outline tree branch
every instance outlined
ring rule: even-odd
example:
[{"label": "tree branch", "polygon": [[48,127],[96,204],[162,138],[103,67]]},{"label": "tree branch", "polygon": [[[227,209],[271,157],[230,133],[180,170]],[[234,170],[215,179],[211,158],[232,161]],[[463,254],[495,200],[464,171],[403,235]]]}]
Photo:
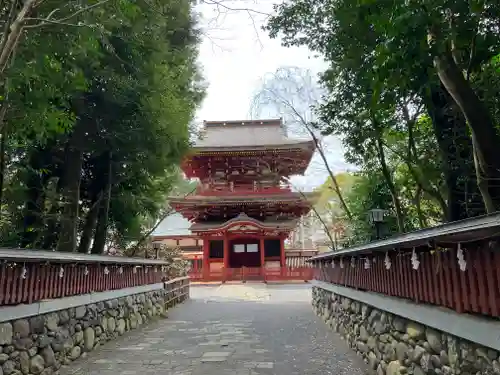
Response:
[{"label": "tree branch", "polygon": [[[151,235],[158,227],[161,223],[161,222],[174,213],[178,211],[174,210],[176,209],[170,208],[161,216],[160,217],[154,226],[141,237],[136,244],[130,251],[130,255],[128,256],[132,257],[136,254],[139,249],[140,245],[142,245]],[[191,191],[184,195],[184,199],[185,198],[191,195],[196,191],[197,187],[196,187],[191,190]]]},{"label": "tree branch", "polygon": [[68,16],[64,17],[60,19],[54,20],[51,18],[56,12],[60,10],[60,8],[55,9],[51,12],[49,14],[46,18],[31,18],[29,17],[25,18],[25,21],[39,21],[40,23],[32,25],[24,25],[24,28],[34,28],[43,26],[47,24],[57,24],[69,26],[89,26],[84,24],[72,24],[65,22],[77,16],[78,15],[100,6],[110,1],[111,0],[102,0],[91,5],[78,10]]}]

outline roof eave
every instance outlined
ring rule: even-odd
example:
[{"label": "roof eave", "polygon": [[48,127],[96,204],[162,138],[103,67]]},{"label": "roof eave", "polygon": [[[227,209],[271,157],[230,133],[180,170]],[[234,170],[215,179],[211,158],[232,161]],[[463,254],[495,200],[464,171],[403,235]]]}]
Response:
[{"label": "roof eave", "polygon": [[296,149],[300,149],[312,152],[315,150],[315,145],[313,140],[309,140],[305,141],[301,140],[302,141],[292,141],[288,143],[278,144],[261,145],[247,146],[199,146],[194,145],[191,149],[192,153],[197,154],[216,152],[233,152],[237,151],[241,152],[262,151],[279,150]]},{"label": "roof eave", "polygon": [[[297,223],[296,221],[293,223],[286,223],[269,225],[258,225],[254,223],[259,229],[268,230],[277,230],[277,229],[286,231],[290,231],[294,229]],[[234,225],[239,225],[235,222],[228,225],[227,223],[199,228],[196,227],[197,224],[193,224],[190,230],[196,233],[205,232],[209,232],[222,229]]]},{"label": "roof eave", "polygon": [[347,256],[351,256],[379,251],[384,251],[423,246],[432,242],[447,244],[476,241],[483,239],[496,237],[500,235],[500,213],[494,213],[488,215],[447,223],[437,226],[394,236],[390,238],[352,247],[344,250],[327,252],[312,258],[308,261],[322,260]]},{"label": "roof eave", "polygon": [[196,196],[184,197],[178,197],[172,196],[167,198],[170,204],[198,204],[203,201],[220,202],[220,203],[231,202],[248,201],[249,203],[258,202],[262,200],[288,201],[293,202],[293,201],[302,200],[314,203],[314,202],[319,196],[318,192],[291,192],[291,195],[272,195],[252,196],[248,195],[236,196],[232,196],[228,195],[224,196],[212,196],[208,195],[200,196],[200,198],[192,199]]}]

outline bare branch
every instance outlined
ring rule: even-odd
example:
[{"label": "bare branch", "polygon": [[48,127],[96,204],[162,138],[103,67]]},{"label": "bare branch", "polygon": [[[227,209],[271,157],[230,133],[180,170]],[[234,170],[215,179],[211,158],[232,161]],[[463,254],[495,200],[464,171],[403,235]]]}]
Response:
[{"label": "bare branch", "polygon": [[[293,95],[305,94],[306,97],[301,97],[302,105],[307,105],[307,111],[314,111],[314,107],[319,103],[320,98],[312,94],[314,90],[312,80],[309,72],[305,72],[297,68],[281,68],[268,80],[263,83],[263,87],[254,99],[254,105],[259,106],[270,104],[275,104],[285,112],[311,137],[314,142],[319,155],[334,185],[335,191],[339,199],[341,205],[347,217],[351,219],[352,215],[348,207],[334,173],[328,161],[320,139],[316,133],[312,120],[315,114],[311,114],[311,119],[307,119],[306,112],[302,113],[293,102]],[[291,92],[287,91],[292,84]]]},{"label": "bare branch", "polygon": [[[323,226],[325,234],[327,235],[332,246],[332,249],[335,250],[336,245],[334,240],[331,234],[327,224],[325,222],[322,217],[313,205],[312,204],[311,208],[315,215]],[[307,199],[307,196],[299,189],[288,179],[288,183],[297,191],[298,191],[301,196],[305,199]]]},{"label": "bare branch", "polygon": [[[131,250],[130,248],[130,256],[134,256],[140,247],[151,235],[158,227],[161,223],[164,220],[171,215],[177,212],[179,212],[172,208],[169,208],[157,221],[155,225],[140,238],[136,244]],[[191,191],[184,195],[184,199],[185,198],[191,195],[196,191],[197,187],[196,187],[191,190]]]},{"label": "bare branch", "polygon": [[202,0],[201,3],[209,5],[213,5],[217,7],[218,10],[222,10],[240,12],[245,12],[249,14],[249,15],[256,14],[263,15],[270,18],[271,14],[270,13],[250,8],[242,7],[234,7],[227,5],[226,4],[223,0]]},{"label": "bare branch", "polygon": [[34,18],[26,17],[25,20],[26,22],[33,21],[39,21],[39,24],[29,25],[23,26],[26,28],[34,28],[46,25],[47,24],[57,24],[69,26],[87,26],[84,24],[72,24],[65,22],[85,12],[89,11],[102,5],[110,1],[111,0],[103,0],[91,5],[78,10],[71,14],[67,16],[60,19],[54,20],[51,18],[56,12],[60,10],[59,8],[52,10],[46,18]]}]

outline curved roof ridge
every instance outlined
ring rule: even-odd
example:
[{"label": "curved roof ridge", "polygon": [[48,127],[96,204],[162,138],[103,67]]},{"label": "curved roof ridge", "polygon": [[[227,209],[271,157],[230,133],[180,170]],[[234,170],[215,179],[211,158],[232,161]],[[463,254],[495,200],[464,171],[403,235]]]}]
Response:
[{"label": "curved roof ridge", "polygon": [[240,222],[244,222],[253,224],[260,228],[268,229],[278,227],[281,225],[288,229],[291,229],[297,225],[297,219],[293,219],[281,222],[274,221],[272,222],[265,222],[251,217],[242,212],[237,216],[224,222],[220,223],[194,223],[190,228],[192,231],[221,229],[230,227],[234,224],[236,224]]}]

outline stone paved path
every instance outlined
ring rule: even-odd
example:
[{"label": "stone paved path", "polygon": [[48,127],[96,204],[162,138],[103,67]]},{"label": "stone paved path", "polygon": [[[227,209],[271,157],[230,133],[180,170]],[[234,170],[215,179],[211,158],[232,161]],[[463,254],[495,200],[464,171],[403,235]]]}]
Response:
[{"label": "stone paved path", "polygon": [[289,375],[310,374],[361,375],[365,373],[365,366],[337,335],[328,329],[312,312],[310,304],[310,287],[306,285],[285,285],[242,284],[204,287],[192,287],[190,300],[170,311],[169,318],[149,325],[142,329],[130,332],[117,340],[106,344],[97,351],[90,353],[86,359],[78,360],[69,367],[61,370],[61,375],[145,375],[149,374],[176,375]]}]

